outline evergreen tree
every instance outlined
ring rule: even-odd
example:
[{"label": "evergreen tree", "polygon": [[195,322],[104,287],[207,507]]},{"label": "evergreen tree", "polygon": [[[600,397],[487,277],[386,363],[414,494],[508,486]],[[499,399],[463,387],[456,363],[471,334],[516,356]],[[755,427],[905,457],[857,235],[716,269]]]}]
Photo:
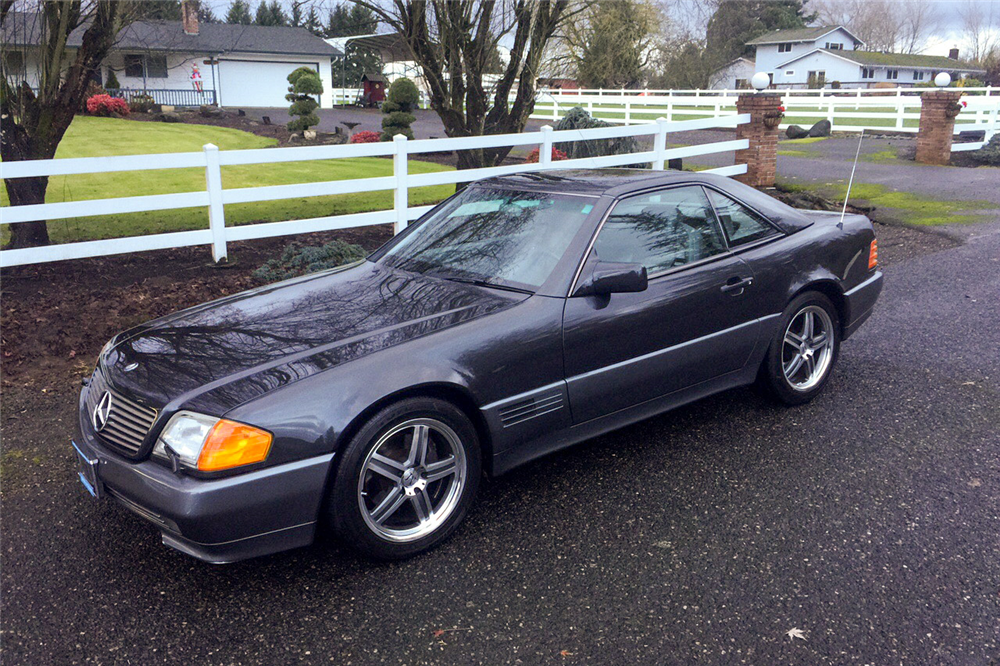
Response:
[{"label": "evergreen tree", "polygon": [[806,27],[811,22],[816,19],[817,14],[807,14],[804,6],[807,0],[723,0],[709,21],[707,29],[706,39],[708,50],[718,63],[727,62],[740,56],[754,57],[754,46],[746,46],[746,42],[771,31]]},{"label": "evergreen tree", "polygon": [[292,7],[291,15],[289,23],[292,27],[299,27],[303,24],[304,18],[300,2],[293,2]]},{"label": "evergreen tree", "polygon": [[225,22],[229,24],[235,24],[250,25],[253,21],[250,11],[249,5],[246,0],[233,0],[225,16]]},{"label": "evergreen tree", "polygon": [[203,3],[199,2],[197,9],[198,18],[200,23],[213,24],[220,23],[220,21],[212,9]]},{"label": "evergreen tree", "polygon": [[317,36],[325,36],[325,30],[314,6],[310,6],[309,11],[302,26]]},{"label": "evergreen tree", "polygon": [[[325,33],[325,37],[340,37],[373,34],[378,30],[378,19],[372,11],[360,5],[348,6],[345,2],[337,5],[330,11]],[[376,52],[351,45],[347,45],[347,62],[334,62],[333,73],[334,85],[342,85],[355,88],[360,85],[361,77],[366,73],[377,73],[382,71],[382,61]]]},{"label": "evergreen tree", "polygon": [[142,2],[137,2],[133,4],[135,18],[139,20],[181,20],[182,16],[180,0],[149,0]]},{"label": "evergreen tree", "polygon": [[264,26],[284,26],[288,25],[288,18],[281,6],[279,0],[273,0],[268,4],[266,0],[262,0],[255,11],[254,24]]},{"label": "evergreen tree", "polygon": [[575,55],[579,78],[586,88],[631,87],[641,83],[643,76],[642,70],[650,47],[650,36],[655,24],[655,17],[649,4],[636,0],[599,0],[584,19],[586,26],[579,32],[582,38]]}]

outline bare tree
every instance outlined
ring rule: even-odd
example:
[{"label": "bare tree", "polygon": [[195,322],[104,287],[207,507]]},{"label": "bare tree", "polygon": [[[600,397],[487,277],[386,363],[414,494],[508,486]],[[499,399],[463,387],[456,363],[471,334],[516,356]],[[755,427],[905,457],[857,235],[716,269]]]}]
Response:
[{"label": "bare tree", "polygon": [[967,0],[959,9],[963,24],[963,35],[970,48],[969,59],[978,63],[982,63],[990,59],[1000,57],[1000,5],[996,2],[987,2]]},{"label": "bare tree", "polygon": [[[0,4],[0,28],[3,32],[5,50],[20,44],[23,58],[29,52],[38,52],[40,60],[36,93],[27,77],[21,78],[5,71],[0,81],[0,156],[4,162],[53,158],[60,142],[82,103],[89,82],[112,46],[130,7],[128,3],[111,0],[43,0],[31,3],[18,3],[20,11],[13,11],[14,0],[3,0]],[[47,176],[3,180],[12,206],[44,203],[48,180]],[[11,225],[10,249],[49,244],[46,222],[39,221]],[[67,46],[71,34],[78,30],[83,30],[80,46],[71,51]]]},{"label": "bare tree", "polygon": [[927,38],[937,19],[936,9],[930,0],[911,0],[905,3],[892,0],[814,0],[808,7],[818,13],[820,22],[832,25],[842,25],[863,41],[867,50],[906,53],[917,53],[923,49]]},{"label": "bare tree", "polygon": [[[536,83],[546,46],[564,15],[570,0],[468,0],[464,2],[440,0],[355,0],[373,11],[390,27],[402,36],[423,73],[429,89],[431,106],[440,117],[448,137],[460,137],[521,132],[534,107]],[[463,169],[497,165],[507,156],[510,147],[459,151],[458,166]],[[509,37],[510,57],[494,84],[484,83],[484,75],[488,70],[491,56],[504,36]],[[511,105],[507,101],[516,84],[516,97]]]}]

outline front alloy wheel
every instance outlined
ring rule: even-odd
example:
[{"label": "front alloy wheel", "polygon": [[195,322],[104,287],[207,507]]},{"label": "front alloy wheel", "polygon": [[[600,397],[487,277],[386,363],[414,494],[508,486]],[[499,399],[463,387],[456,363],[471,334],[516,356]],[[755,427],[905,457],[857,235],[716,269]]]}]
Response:
[{"label": "front alloy wheel", "polygon": [[326,513],[335,531],[342,540],[363,554],[379,559],[402,559],[432,548],[448,537],[463,520],[476,494],[481,473],[480,449],[476,429],[462,410],[443,399],[418,397],[406,399],[382,409],[368,420],[342,449],[327,502]]}]

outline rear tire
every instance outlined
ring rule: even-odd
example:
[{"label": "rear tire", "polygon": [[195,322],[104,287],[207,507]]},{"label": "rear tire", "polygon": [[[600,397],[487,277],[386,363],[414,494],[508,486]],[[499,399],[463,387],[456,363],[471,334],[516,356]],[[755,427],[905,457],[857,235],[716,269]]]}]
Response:
[{"label": "rear tire", "polygon": [[758,384],[774,398],[787,405],[799,405],[813,400],[824,388],[831,374],[839,353],[841,327],[837,311],[830,299],[819,292],[807,291],[793,299],[783,313],[758,376]]},{"label": "rear tire", "polygon": [[418,397],[406,399],[383,408],[366,422],[344,447],[326,504],[327,518],[340,539],[365,556],[383,560],[396,560],[411,557],[437,546],[452,534],[465,517],[476,495],[481,475],[481,450],[475,428],[463,411],[443,399]]}]

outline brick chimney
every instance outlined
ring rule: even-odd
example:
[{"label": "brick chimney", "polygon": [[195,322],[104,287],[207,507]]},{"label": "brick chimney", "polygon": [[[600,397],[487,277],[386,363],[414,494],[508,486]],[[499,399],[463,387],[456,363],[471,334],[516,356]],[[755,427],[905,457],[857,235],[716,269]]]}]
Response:
[{"label": "brick chimney", "polygon": [[949,50],[948,58],[954,60],[958,60],[959,58],[959,49],[957,48],[953,48]]},{"label": "brick chimney", "polygon": [[183,30],[186,35],[199,35],[199,26],[197,2],[187,0],[183,0],[181,4]]}]

